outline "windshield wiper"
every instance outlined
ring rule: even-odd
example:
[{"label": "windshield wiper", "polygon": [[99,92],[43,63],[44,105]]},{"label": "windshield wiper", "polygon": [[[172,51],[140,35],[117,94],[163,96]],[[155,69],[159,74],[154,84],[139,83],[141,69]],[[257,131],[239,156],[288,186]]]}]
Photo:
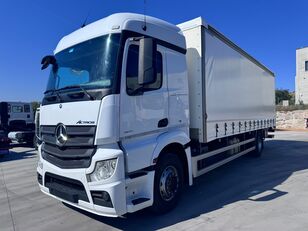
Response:
[{"label": "windshield wiper", "polygon": [[58,90],[54,89],[50,89],[52,90],[48,90],[43,93],[45,94],[51,92],[56,94],[56,95],[59,99],[61,104],[62,101],[63,103],[63,101],[59,93],[58,94]]},{"label": "windshield wiper", "polygon": [[62,87],[64,88],[57,89],[57,91],[62,90],[69,89],[78,88],[82,90],[85,95],[87,95],[90,100],[95,100],[95,97],[94,97],[86,90],[80,85],[69,85],[71,86]]}]

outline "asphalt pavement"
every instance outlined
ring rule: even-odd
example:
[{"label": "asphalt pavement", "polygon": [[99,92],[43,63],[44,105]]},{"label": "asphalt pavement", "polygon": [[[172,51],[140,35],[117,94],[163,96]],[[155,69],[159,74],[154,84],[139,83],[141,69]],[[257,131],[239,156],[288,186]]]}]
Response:
[{"label": "asphalt pavement", "polygon": [[36,175],[37,153],[33,148],[14,147],[8,155],[0,159],[0,231],[13,230],[31,231],[42,230],[85,230],[89,231],[96,230],[178,230],[259,230],[308,230],[308,132],[279,131],[275,133],[275,138],[266,140],[263,154],[261,158],[253,158],[245,156],[202,176],[195,180],[194,186],[185,189],[181,201],[176,209],[165,215],[156,216],[145,210],[133,214],[129,214],[124,218],[109,218],[93,215],[67,206],[60,202],[41,193],[37,184]]}]

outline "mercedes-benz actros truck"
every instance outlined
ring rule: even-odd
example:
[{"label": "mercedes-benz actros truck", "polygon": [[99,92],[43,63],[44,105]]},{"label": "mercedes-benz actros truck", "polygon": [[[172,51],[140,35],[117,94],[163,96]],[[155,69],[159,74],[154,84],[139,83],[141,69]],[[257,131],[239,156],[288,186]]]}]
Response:
[{"label": "mercedes-benz actros truck", "polygon": [[246,154],[260,157],[268,129],[275,126],[274,85],[274,74],[267,68],[199,17],[176,26],[159,19],[142,15],[127,13],[119,13],[99,20],[75,31],[61,39],[53,54],[42,58],[42,69],[50,67],[50,75],[40,110],[40,132],[39,159],[37,169],[39,186],[42,192],[63,202],[95,214],[106,216],[119,216],[149,207],[156,212],[163,213],[175,207],[185,186],[193,184],[196,177]]}]

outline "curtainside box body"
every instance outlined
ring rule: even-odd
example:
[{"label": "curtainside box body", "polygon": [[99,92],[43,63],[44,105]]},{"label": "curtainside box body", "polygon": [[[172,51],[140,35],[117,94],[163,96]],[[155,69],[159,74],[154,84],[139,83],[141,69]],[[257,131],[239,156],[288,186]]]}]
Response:
[{"label": "curtainside box body", "polygon": [[186,38],[189,87],[190,119],[190,130],[191,138],[200,142],[205,143],[223,137],[244,133],[249,131],[269,128],[275,126],[275,83],[274,74],[268,69],[212,27],[204,22],[202,18],[198,18],[178,25]]}]

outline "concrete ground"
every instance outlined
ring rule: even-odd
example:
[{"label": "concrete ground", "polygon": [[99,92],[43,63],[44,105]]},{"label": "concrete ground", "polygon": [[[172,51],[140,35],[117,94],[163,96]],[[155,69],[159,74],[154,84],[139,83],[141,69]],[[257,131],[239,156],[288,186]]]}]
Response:
[{"label": "concrete ground", "polygon": [[263,156],[259,158],[243,157],[198,178],[193,186],[186,189],[178,207],[170,213],[156,217],[147,211],[142,211],[134,214],[130,214],[125,218],[108,218],[96,216],[85,212],[70,208],[60,202],[49,197],[40,192],[36,182],[36,170],[37,154],[33,149],[18,147],[12,149],[10,155],[0,159],[0,230],[86,230],[90,231],[97,230],[155,230],[159,229],[170,230],[278,230],[308,230],[308,132],[277,132],[274,139],[266,140]]}]

